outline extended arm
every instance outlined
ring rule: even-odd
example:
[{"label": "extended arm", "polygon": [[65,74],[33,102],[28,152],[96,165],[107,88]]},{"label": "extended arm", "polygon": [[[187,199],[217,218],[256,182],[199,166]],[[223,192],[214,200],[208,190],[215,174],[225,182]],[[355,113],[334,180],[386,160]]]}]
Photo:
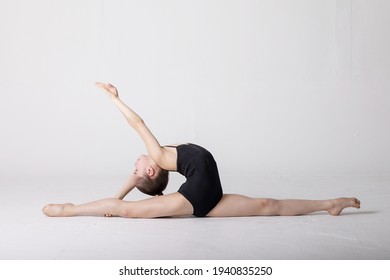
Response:
[{"label": "extended arm", "polygon": [[135,185],[136,184],[134,175],[133,174],[129,176],[127,180],[120,189],[115,197],[116,198],[122,200],[130,191],[134,189]]},{"label": "extended arm", "polygon": [[159,143],[147,126],[145,124],[142,118],[124,103],[120,100],[117,89],[113,85],[100,83],[97,82],[96,85],[107,93],[113,102],[125,117],[128,123],[134,128],[141,138],[145,144],[149,155],[158,165],[164,169],[169,170],[174,170],[176,163],[176,156],[165,149],[161,147]]},{"label": "extended arm", "polygon": [[162,154],[163,152],[160,145],[158,141],[151,132],[146,125],[141,117],[125,104],[118,98],[113,98],[112,100],[117,107],[122,113],[125,117],[127,121],[136,131],[140,136],[145,144],[149,154],[156,162],[161,161]]}]

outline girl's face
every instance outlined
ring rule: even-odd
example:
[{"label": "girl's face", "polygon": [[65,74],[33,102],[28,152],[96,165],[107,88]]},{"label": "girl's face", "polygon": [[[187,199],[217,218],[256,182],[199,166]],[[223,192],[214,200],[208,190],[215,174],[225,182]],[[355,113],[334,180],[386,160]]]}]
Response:
[{"label": "girl's face", "polygon": [[147,155],[140,155],[136,162],[135,163],[135,167],[134,174],[137,176],[141,177],[146,173],[148,173],[149,175],[149,171],[152,165],[152,159]]}]

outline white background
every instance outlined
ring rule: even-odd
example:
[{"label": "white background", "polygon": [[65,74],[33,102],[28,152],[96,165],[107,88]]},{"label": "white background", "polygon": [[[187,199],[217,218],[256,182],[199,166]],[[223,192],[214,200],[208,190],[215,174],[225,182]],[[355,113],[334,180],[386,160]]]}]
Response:
[{"label": "white background", "polygon": [[[390,213],[390,131],[390,36],[389,1],[316,0],[298,1],[213,1],[107,1],[44,1],[0,0],[0,206],[0,259],[256,259],[388,259],[390,255],[389,225]],[[138,155],[145,152],[142,142],[104,93],[93,85],[96,80],[114,83],[118,87],[123,100],[143,117],[162,144],[193,142],[205,146],[214,154],[219,166],[224,191],[259,197],[324,199],[342,196],[357,196],[362,202],[361,210],[347,209],[339,218],[319,213],[297,217],[259,217],[207,219],[180,218],[150,220],[92,217],[48,218],[39,211],[47,203],[81,203],[114,195],[131,170]],[[183,177],[173,175],[168,191],[176,191]],[[125,199],[137,198],[136,192]]]},{"label": "white background", "polygon": [[259,175],[386,174],[390,172],[390,95],[390,33],[389,2],[384,0],[294,1],[182,1],[46,1],[0,0],[0,7],[0,174],[1,178],[45,176],[115,176],[129,173],[139,153],[145,152],[144,146],[105,94],[94,86],[95,81],[111,82],[118,87],[123,100],[140,114],[162,144],[193,142],[203,145],[213,152],[218,162],[222,175]]}]

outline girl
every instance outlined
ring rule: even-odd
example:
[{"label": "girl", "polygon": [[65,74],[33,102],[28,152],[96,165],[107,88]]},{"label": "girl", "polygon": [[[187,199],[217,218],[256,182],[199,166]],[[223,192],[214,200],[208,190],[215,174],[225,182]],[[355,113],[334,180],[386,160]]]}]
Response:
[{"label": "girl", "polygon": [[[51,217],[62,217],[88,215],[111,217],[116,216],[131,218],[148,218],[173,216],[193,215],[197,217],[228,217],[274,215],[296,215],[307,214],[317,211],[326,211],[332,215],[339,215],[345,207],[351,207],[360,208],[360,201],[355,198],[341,198],[326,200],[280,200],[265,198],[252,198],[235,194],[223,194],[217,167],[213,157],[206,149],[194,144],[188,144],[161,146],[140,117],[120,100],[117,89],[113,85],[96,82],[97,86],[104,90],[142,139],[148,151],[148,155],[141,155],[135,163],[135,169],[118,193],[115,198],[108,198],[80,205],[68,204],[48,204],[43,209],[44,214]],[[177,192],[166,195],[162,195],[168,183],[168,171],[176,171],[186,177],[186,181]],[[135,187],[144,193],[154,197],[139,201],[123,201],[124,197]]]}]

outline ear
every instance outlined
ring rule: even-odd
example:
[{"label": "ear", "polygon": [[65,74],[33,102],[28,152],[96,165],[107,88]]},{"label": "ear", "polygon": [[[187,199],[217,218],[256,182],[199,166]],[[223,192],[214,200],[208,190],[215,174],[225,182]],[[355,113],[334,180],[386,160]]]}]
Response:
[{"label": "ear", "polygon": [[153,177],[154,176],[156,172],[154,168],[152,166],[148,166],[146,172],[147,170],[147,174],[149,177]]}]

